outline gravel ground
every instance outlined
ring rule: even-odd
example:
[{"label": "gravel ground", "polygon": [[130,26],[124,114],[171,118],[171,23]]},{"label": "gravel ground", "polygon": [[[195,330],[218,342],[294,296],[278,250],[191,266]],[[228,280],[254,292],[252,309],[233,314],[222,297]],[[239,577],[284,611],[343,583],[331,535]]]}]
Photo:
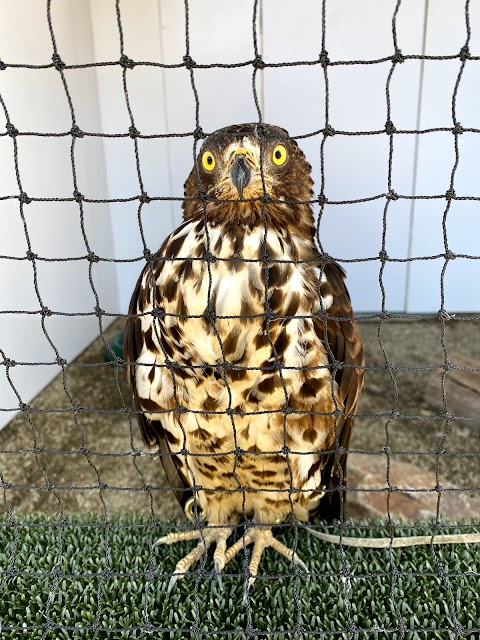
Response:
[{"label": "gravel ground", "polygon": [[[146,513],[152,509],[159,519],[180,516],[180,511],[171,492],[165,489],[165,478],[159,461],[150,456],[133,455],[131,451],[142,450],[142,442],[135,423],[131,425],[126,413],[108,413],[130,404],[130,393],[122,371],[104,362],[104,344],[99,338],[74,361],[78,366],[67,367],[64,380],[60,375],[30,403],[34,409],[71,409],[72,403],[92,410],[73,412],[19,414],[0,433],[0,467],[5,488],[3,511],[13,507],[19,512],[90,512],[99,514]],[[366,372],[366,389],[351,443],[351,449],[379,453],[388,441],[393,452],[417,452],[397,454],[399,460],[413,463],[430,470],[435,470],[437,456],[433,453],[442,445],[448,452],[480,454],[480,423],[451,421],[448,431],[444,419],[425,419],[435,414],[424,398],[423,383],[430,372],[416,369],[443,364],[440,321],[434,320],[404,320],[388,319],[381,325],[381,338],[389,360],[395,368],[393,372],[398,393],[397,403],[391,375],[384,367],[384,359],[378,336],[378,321],[361,322],[367,366],[376,368]],[[439,460],[439,483],[453,483],[461,487],[480,487],[480,470],[477,456],[442,455]],[[469,321],[447,321],[445,337],[448,350],[480,359],[479,323],[473,319]],[[123,320],[118,320],[104,333],[108,341],[123,328]],[[397,411],[401,416],[388,422],[388,417],[373,414],[387,414]],[[73,400],[66,395],[64,385]]]}]

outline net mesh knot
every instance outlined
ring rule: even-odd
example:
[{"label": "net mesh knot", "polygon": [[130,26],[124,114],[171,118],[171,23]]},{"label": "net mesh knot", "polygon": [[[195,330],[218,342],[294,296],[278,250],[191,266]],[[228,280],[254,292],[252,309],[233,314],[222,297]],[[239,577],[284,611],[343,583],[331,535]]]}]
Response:
[{"label": "net mesh knot", "polygon": [[185,55],[183,58],[183,62],[185,67],[189,70],[190,70],[196,67],[196,62],[194,61],[190,55]]},{"label": "net mesh knot", "polygon": [[87,255],[87,260],[91,263],[97,263],[100,261],[100,257],[93,252],[91,251],[89,251]]},{"label": "net mesh knot", "polygon": [[438,315],[439,320],[443,321],[450,320],[452,316],[444,309],[440,309],[438,312],[437,317]]},{"label": "net mesh knot", "polygon": [[385,124],[385,131],[387,134],[388,135],[393,135],[395,132],[396,134],[396,129],[392,121],[391,120],[387,120]]},{"label": "net mesh knot", "polygon": [[125,69],[133,69],[135,66],[135,62],[127,56],[124,54],[120,56],[119,64]]},{"label": "net mesh knot", "polygon": [[471,58],[470,50],[469,49],[468,45],[466,45],[461,48],[459,56],[461,61],[464,62],[469,59]]},{"label": "net mesh knot", "polygon": [[383,263],[389,260],[389,257],[387,252],[385,251],[387,250],[382,249],[381,251],[380,249],[379,255],[380,261]]},{"label": "net mesh knot", "polygon": [[320,193],[317,198],[317,200],[320,206],[322,207],[329,202],[328,201],[328,200],[324,193]]},{"label": "net mesh knot", "polygon": [[278,317],[278,315],[270,308],[268,308],[264,314],[267,321],[268,322],[276,320]]},{"label": "net mesh knot", "polygon": [[209,307],[207,307],[204,312],[203,315],[205,319],[206,320],[211,324],[215,323],[216,316],[215,312]]},{"label": "net mesh knot", "polygon": [[143,255],[147,263],[151,263],[153,261],[154,255],[148,248],[145,248],[143,252]]},{"label": "net mesh knot", "polygon": [[85,135],[85,133],[81,130],[79,126],[75,124],[76,125],[73,125],[70,131],[72,137],[77,138],[83,138]]},{"label": "net mesh knot", "polygon": [[18,197],[20,202],[23,204],[29,204],[33,201],[32,200],[27,194],[27,193],[22,191],[19,195]]},{"label": "net mesh knot", "polygon": [[322,67],[325,68],[329,65],[330,61],[328,56],[328,52],[326,50],[322,50],[319,56],[319,61]]},{"label": "net mesh knot", "polygon": [[9,121],[6,125],[6,130],[9,136],[13,138],[17,136],[19,133],[18,129],[10,122]]},{"label": "net mesh knot", "polygon": [[396,49],[395,53],[394,54],[391,59],[394,64],[400,64],[404,62],[405,61],[405,57],[400,49]]},{"label": "net mesh knot", "polygon": [[212,264],[216,262],[218,260],[216,256],[209,251],[206,251],[203,257],[203,260],[208,263]]},{"label": "net mesh knot", "polygon": [[260,55],[257,55],[253,61],[253,65],[256,70],[262,70],[264,69],[266,65],[264,61]]},{"label": "net mesh knot", "polygon": [[52,61],[53,65],[57,71],[62,71],[64,70],[66,66],[65,64],[60,57],[58,53],[54,53],[52,56]]}]

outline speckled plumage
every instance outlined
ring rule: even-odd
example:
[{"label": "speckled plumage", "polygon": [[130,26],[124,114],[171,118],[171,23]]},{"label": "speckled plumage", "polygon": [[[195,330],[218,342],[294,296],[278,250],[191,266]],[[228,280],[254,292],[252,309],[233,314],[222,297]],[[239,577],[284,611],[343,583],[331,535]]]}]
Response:
[{"label": "speckled plumage", "polygon": [[[362,346],[345,285],[343,270],[334,262],[323,262],[314,241],[310,167],[300,149],[284,130],[263,124],[260,136],[256,125],[238,125],[218,131],[204,141],[197,164],[185,184],[184,223],[167,238],[151,263],[142,272],[132,297],[124,347],[137,407],[146,412],[138,418],[146,445],[160,449],[167,474],[183,506],[192,486],[203,487],[195,496],[207,524],[230,526],[247,517],[258,523],[273,525],[293,516],[304,522],[321,508],[323,515],[339,515],[339,493],[334,491],[345,472],[345,456],[335,455],[337,444],[347,449],[354,414],[363,384]],[[248,183],[241,194],[232,177],[235,163],[248,168]],[[286,161],[280,167],[274,163],[272,153],[279,143],[286,149]],[[201,159],[206,150],[217,159],[214,170],[204,169]]]}]

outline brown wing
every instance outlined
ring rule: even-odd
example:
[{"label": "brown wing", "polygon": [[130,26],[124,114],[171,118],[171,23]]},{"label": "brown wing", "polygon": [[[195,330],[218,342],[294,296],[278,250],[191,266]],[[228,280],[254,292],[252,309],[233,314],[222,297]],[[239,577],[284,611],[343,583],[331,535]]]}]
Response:
[{"label": "brown wing", "polygon": [[[342,413],[355,415],[360,396],[364,386],[364,359],[362,343],[357,323],[353,316],[350,298],[344,281],[346,272],[336,263],[327,263],[323,268],[334,301],[328,311],[328,319],[325,324],[321,319],[315,321],[318,335],[325,341],[330,362],[334,360],[345,365],[337,370],[336,376],[339,392],[339,398],[343,405]],[[343,485],[346,485],[346,465],[347,455],[330,454],[322,474],[323,478],[331,478],[326,488],[335,489],[341,482],[343,470]],[[321,503],[318,514],[324,518],[341,517],[341,501],[339,491],[327,492]],[[354,418],[342,416],[337,420],[336,431],[339,447],[348,449]]]},{"label": "brown wing", "polygon": [[[160,458],[168,480],[178,501],[183,509],[186,503],[192,494],[187,481],[181,472],[175,457],[172,453],[163,426],[159,420],[150,420],[145,413],[138,413],[137,417],[139,426],[145,445],[149,448],[159,449]],[[135,363],[142,350],[143,342],[143,336],[140,317],[137,317],[139,306],[139,299],[146,294],[142,287],[142,279],[146,269],[151,268],[147,266],[141,273],[131,298],[129,309],[129,317],[126,324],[124,338],[124,359],[127,364],[126,368],[127,380],[132,385],[134,406],[137,411],[142,411],[137,395],[135,381]]]}]

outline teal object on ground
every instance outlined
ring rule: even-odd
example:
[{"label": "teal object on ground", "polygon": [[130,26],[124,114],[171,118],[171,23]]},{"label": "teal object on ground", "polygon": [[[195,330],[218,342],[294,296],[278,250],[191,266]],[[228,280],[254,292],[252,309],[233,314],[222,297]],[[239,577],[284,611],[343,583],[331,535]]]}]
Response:
[{"label": "teal object on ground", "polygon": [[[115,335],[108,343],[111,349],[115,354],[119,358],[123,359],[123,352],[124,332],[122,331]],[[104,358],[106,362],[110,362],[114,360],[113,355],[109,349],[105,349]]]}]

